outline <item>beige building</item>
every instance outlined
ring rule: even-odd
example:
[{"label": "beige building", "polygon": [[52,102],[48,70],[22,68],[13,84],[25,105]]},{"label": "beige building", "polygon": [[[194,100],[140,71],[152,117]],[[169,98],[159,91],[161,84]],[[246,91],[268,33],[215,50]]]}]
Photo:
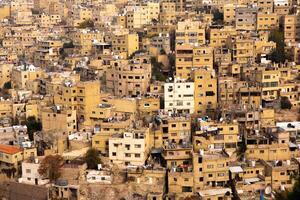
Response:
[{"label": "beige building", "polygon": [[62,131],[69,134],[77,130],[77,124],[76,111],[72,110],[64,110],[59,106],[55,106],[51,108],[44,108],[40,111],[41,113],[41,119],[43,130],[44,131]]},{"label": "beige building", "polygon": [[120,134],[113,135],[109,140],[109,158],[112,163],[115,164],[122,166],[133,165],[140,166],[144,165],[146,160],[147,160],[150,148],[149,139],[149,129],[145,129],[143,130],[133,130],[128,132],[126,131]]},{"label": "beige building", "polygon": [[112,49],[115,54],[125,53],[126,56],[130,56],[131,55],[135,52],[139,50],[139,38],[137,34],[133,33],[117,33],[112,36]]},{"label": "beige building", "polygon": [[126,96],[133,97],[141,96],[147,93],[150,86],[151,72],[151,66],[150,62],[149,57],[145,57],[143,56],[139,57],[137,56],[130,60],[118,59],[113,60],[109,69],[107,69],[106,76],[106,82],[107,90],[113,94],[120,97]]},{"label": "beige building", "polygon": [[12,86],[13,88],[22,89],[26,89],[28,85],[29,82],[43,77],[43,70],[39,68],[32,65],[22,65],[12,69],[12,76],[11,74],[12,80]]},{"label": "beige building", "polygon": [[0,87],[3,88],[5,83],[9,83],[11,81],[11,77],[13,66],[12,64],[5,63],[1,63],[0,66]]},{"label": "beige building", "polygon": [[217,80],[216,75],[214,70],[210,70],[203,68],[204,69],[201,68],[193,70],[192,75],[194,81],[195,87],[194,86],[195,92],[194,96],[195,100],[195,104],[194,108],[196,113],[200,115],[204,115],[210,111],[216,110],[217,106]]},{"label": "beige building", "polygon": [[177,77],[179,77],[183,79],[186,79],[191,78],[192,74],[192,70],[198,68],[205,67],[208,69],[212,69],[213,67],[213,48],[206,46],[201,46],[186,44],[182,44],[184,45],[176,45],[176,73]]},{"label": "beige building", "polygon": [[180,21],[177,23],[176,36],[176,44],[196,44],[201,45],[206,43],[205,32],[205,28],[200,21],[184,20],[186,21]]}]

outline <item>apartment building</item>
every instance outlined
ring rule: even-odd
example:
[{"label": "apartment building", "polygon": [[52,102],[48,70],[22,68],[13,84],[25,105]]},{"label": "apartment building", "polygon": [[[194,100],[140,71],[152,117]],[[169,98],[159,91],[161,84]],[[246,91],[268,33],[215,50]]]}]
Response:
[{"label": "apartment building", "polygon": [[227,24],[231,24],[235,23],[235,10],[237,6],[238,5],[232,4],[225,4],[223,8],[224,18],[224,22]]},{"label": "apartment building", "polygon": [[117,33],[112,36],[112,48],[113,52],[117,54],[124,53],[127,57],[131,55],[135,52],[139,50],[139,39],[138,34],[132,33]]},{"label": "apartment building", "polygon": [[159,3],[152,2],[148,2],[144,4],[139,6],[135,6],[133,9],[129,9],[126,13],[127,24],[127,28],[141,28],[143,25],[151,23],[153,20],[157,20],[158,22],[159,14],[159,9],[160,11]]},{"label": "apartment building", "polygon": [[291,43],[296,42],[300,40],[300,27],[299,29],[300,20],[299,15],[285,15],[284,18],[284,41],[287,43]]},{"label": "apartment building", "polygon": [[11,77],[13,66],[12,64],[6,63],[0,63],[0,87],[3,88],[5,84],[10,82],[11,81]]},{"label": "apartment building", "polygon": [[258,0],[256,1],[255,1],[259,11],[263,13],[272,13],[274,8],[274,0]]},{"label": "apartment building", "polygon": [[67,21],[67,22],[70,26],[77,27],[83,22],[85,21],[93,18],[92,12],[92,8],[74,4],[74,5],[71,6],[71,8],[68,13],[69,17]]},{"label": "apartment building", "polygon": [[108,154],[109,152],[109,140],[112,136],[121,132],[125,132],[130,126],[131,120],[127,118],[107,118],[109,119],[104,119],[100,124],[96,124],[95,127],[94,133],[95,131],[95,133],[92,138],[92,147],[95,148],[104,154]]},{"label": "apartment building", "polygon": [[29,159],[22,162],[22,177],[17,180],[21,183],[23,183],[33,185],[44,185],[48,183],[49,181],[49,180],[40,175],[38,171],[40,164],[38,158],[32,158],[32,160]]},{"label": "apartment building", "polygon": [[235,28],[231,26],[224,26],[224,27],[220,29],[216,28],[213,28],[209,29],[209,41],[210,41],[209,45],[213,47],[222,47],[226,45],[227,38],[231,37],[235,37],[237,34],[237,32]]},{"label": "apartment building", "polygon": [[187,82],[183,80],[179,79],[176,78],[173,83],[165,83],[164,88],[164,93],[165,107],[164,105],[165,111],[166,111],[170,113],[187,113],[191,114],[194,113],[194,82]]},{"label": "apartment building", "polygon": [[279,98],[279,83],[280,75],[279,71],[272,69],[262,69],[260,70],[256,70],[252,72],[254,80],[259,84],[261,84],[262,88],[262,100],[267,101],[273,101]]},{"label": "apartment building", "polygon": [[34,54],[34,61],[35,65],[45,68],[54,64],[55,61],[57,64],[60,56],[60,50],[63,46],[63,45],[62,41],[55,39],[46,39],[48,40],[43,40],[39,41],[37,45],[37,49],[35,53]]},{"label": "apartment building", "polygon": [[37,22],[41,25],[40,26],[45,28],[52,27],[55,25],[59,25],[57,24],[61,23],[61,16],[59,15],[47,15],[43,13],[44,14],[38,15],[37,19],[36,17]]},{"label": "apartment building", "polygon": [[244,35],[241,35],[237,36],[233,39],[228,39],[228,46],[232,53],[233,61],[236,61],[236,63],[241,64],[245,64],[254,62],[255,58],[254,57],[254,40]]},{"label": "apartment building", "polygon": [[77,130],[77,124],[76,111],[74,110],[64,110],[59,106],[50,107],[44,107],[40,112],[40,116],[41,122],[43,125],[43,131],[62,131],[68,134],[70,134],[75,131]]},{"label": "apartment building", "polygon": [[288,82],[289,83],[280,84],[280,97],[287,97],[291,103],[294,107],[298,107],[300,104],[299,90],[300,88],[298,84],[291,82],[290,83]]},{"label": "apartment building", "polygon": [[137,130],[127,131],[120,134],[113,135],[109,140],[109,158],[112,163],[121,166],[134,165],[138,166],[142,166],[144,165],[149,153],[150,148],[149,139],[149,129],[145,129],[143,130]]},{"label": "apartment building", "polygon": [[180,21],[177,23],[176,36],[176,44],[197,44],[199,45],[206,44],[205,32],[205,28],[200,21],[184,20],[186,21]]},{"label": "apartment building", "polygon": [[193,153],[193,163],[194,189],[195,191],[199,191],[204,189],[207,188],[216,188],[223,187],[228,183],[229,179],[229,163],[230,159],[229,155],[222,151],[207,151],[200,150],[199,152],[195,153]]},{"label": "apartment building", "polygon": [[176,75],[182,79],[188,79],[192,77],[192,71],[193,69],[206,67],[208,69],[212,69],[213,67],[213,49],[212,47],[204,46],[196,46],[188,44],[185,44],[181,45],[176,45],[176,63],[175,61],[176,69]]},{"label": "apartment building", "polygon": [[193,142],[194,149],[195,151],[199,151],[200,149],[207,150],[220,150],[224,149],[229,151],[237,148],[238,141],[239,137],[239,128],[237,123],[231,122],[226,123],[224,122],[204,121],[200,121],[197,130],[196,130]]},{"label": "apartment building", "polygon": [[285,160],[277,160],[266,162],[268,161],[263,161],[263,163],[265,167],[265,173],[267,177],[271,177],[271,184],[272,188],[277,189],[279,189],[283,187],[289,189],[287,188],[292,188],[295,181],[292,177],[294,175],[298,173],[299,173],[299,169],[298,164],[295,160],[289,160],[283,159]]},{"label": "apartment building", "polygon": [[217,80],[216,75],[214,70],[209,70],[204,68],[201,68],[193,70],[192,75],[194,81],[195,87],[195,91],[194,96],[195,106],[194,108],[196,113],[200,115],[204,115],[208,112],[216,109],[217,107]]},{"label": "apartment building", "polygon": [[34,81],[37,79],[42,78],[44,73],[43,70],[33,65],[29,65],[25,64],[26,65],[21,65],[13,68],[11,78],[12,76],[12,86],[13,88],[22,89],[26,89],[28,84],[30,81]]},{"label": "apartment building", "polygon": [[257,8],[245,7],[237,7],[235,10],[235,21],[236,29],[239,30],[243,30],[252,31],[256,30],[257,20]]},{"label": "apartment building", "polygon": [[165,0],[167,1],[164,1],[160,2],[160,8],[159,21],[161,24],[168,25],[174,24],[176,21],[176,3],[171,1]]},{"label": "apartment building", "polygon": [[96,43],[100,43],[104,42],[104,33],[97,30],[81,29],[70,34],[73,42],[73,44],[77,50],[77,52],[81,55],[88,55],[92,53],[92,51],[91,53],[94,44]]},{"label": "apartment building", "polygon": [[106,80],[107,90],[113,94],[123,98],[123,96],[134,97],[141,96],[147,93],[149,86],[150,88],[151,70],[151,66],[150,62],[149,57],[140,56],[142,57],[135,57],[131,60],[117,59],[111,62],[111,68],[107,69],[106,76]]},{"label": "apartment building", "polygon": [[191,140],[191,118],[187,116],[164,116],[164,115],[159,117],[159,126],[157,131],[155,132],[154,137],[154,143],[157,144],[161,144],[158,146],[161,146],[166,145],[170,143],[175,144],[181,144],[185,142],[187,142]]},{"label": "apartment building", "polygon": [[0,168],[3,169],[11,169],[15,168],[17,173],[19,173],[19,168],[21,164],[21,163],[24,159],[28,159],[28,158],[37,156],[37,152],[35,148],[31,149],[21,149],[20,147],[9,145],[0,144]]},{"label": "apartment building", "polygon": [[276,29],[279,27],[279,19],[276,13],[265,13],[259,12],[257,15],[257,29],[258,31],[262,31]]}]

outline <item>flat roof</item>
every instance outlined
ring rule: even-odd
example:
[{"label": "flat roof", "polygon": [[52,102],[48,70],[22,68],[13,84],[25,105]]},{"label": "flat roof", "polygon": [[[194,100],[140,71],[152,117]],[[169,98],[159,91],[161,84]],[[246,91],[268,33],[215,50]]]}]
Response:
[{"label": "flat roof", "polygon": [[233,167],[229,167],[229,170],[233,173],[242,173],[243,172],[243,168],[242,170],[241,166],[231,166]]},{"label": "flat roof", "polygon": [[[210,196],[223,195],[227,193],[228,192],[230,192],[231,195],[232,192],[230,188],[219,188],[217,189],[211,189],[199,191],[198,194],[202,197]],[[244,192],[241,190],[236,191],[240,194]]]}]

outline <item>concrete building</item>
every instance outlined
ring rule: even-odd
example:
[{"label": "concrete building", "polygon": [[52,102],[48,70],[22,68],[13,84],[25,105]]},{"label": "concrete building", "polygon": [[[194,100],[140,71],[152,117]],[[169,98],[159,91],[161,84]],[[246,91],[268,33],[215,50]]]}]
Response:
[{"label": "concrete building", "polygon": [[144,165],[149,153],[150,148],[149,139],[149,129],[145,129],[143,130],[133,130],[129,132],[123,132],[123,133],[112,136],[109,140],[109,158],[112,163],[119,165],[124,167],[125,166],[131,165],[142,166]]},{"label": "concrete building", "polygon": [[256,30],[257,22],[257,8],[243,7],[237,7],[235,10],[235,21],[236,29],[239,30],[246,30],[250,31],[252,30]]},{"label": "concrete building", "polygon": [[149,86],[150,88],[151,70],[151,66],[150,61],[148,56],[142,56],[140,57],[134,57],[133,59],[129,60],[120,59],[116,59],[111,62],[111,67],[107,71],[106,79],[106,83],[108,91],[117,96],[122,97],[126,96],[129,97],[134,97],[141,96],[147,93]]},{"label": "concrete building", "polygon": [[164,105],[165,111],[166,111],[170,113],[187,113],[191,114],[194,113],[194,82],[187,82],[176,78],[173,83],[165,83],[164,89],[164,93],[165,107]]},{"label": "concrete building", "polygon": [[200,115],[204,115],[209,112],[215,110],[217,107],[217,80],[216,75],[214,70],[208,70],[204,68],[203,69],[199,68],[194,70],[192,76],[194,81],[195,87],[194,99],[195,103],[195,113],[199,114]]},{"label": "concrete building", "polygon": [[188,79],[192,77],[192,71],[193,69],[206,67],[208,69],[212,69],[213,67],[213,48],[206,46],[201,46],[186,44],[182,44],[184,45],[176,45],[176,59],[175,63],[176,67],[176,76],[181,78],[182,79]]}]

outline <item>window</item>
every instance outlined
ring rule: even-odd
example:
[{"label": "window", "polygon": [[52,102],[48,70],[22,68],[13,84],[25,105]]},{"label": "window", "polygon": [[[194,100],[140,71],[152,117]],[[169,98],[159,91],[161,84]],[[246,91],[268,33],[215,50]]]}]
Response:
[{"label": "window", "polygon": [[125,153],[125,157],[131,157],[131,154],[129,153]]},{"label": "window", "polygon": [[208,177],[211,177],[209,178],[213,177],[213,174],[208,174]]},{"label": "window", "polygon": [[225,175],[225,173],[218,173],[218,177],[224,177]]},{"label": "window", "polygon": [[135,144],[134,147],[137,148],[141,148],[141,144]]},{"label": "window", "polygon": [[202,157],[199,157],[198,159],[198,163],[202,163]]},{"label": "window", "polygon": [[212,164],[210,164],[208,165],[207,166],[208,169],[213,169],[214,167],[214,165]]},{"label": "window", "polygon": [[31,173],[31,169],[26,169],[26,173]]},{"label": "window", "polygon": [[224,164],[218,164],[217,167],[219,168],[223,168],[224,166]]},{"label": "window", "polygon": [[116,156],[116,152],[112,152],[112,156]]},{"label": "window", "polygon": [[260,150],[260,153],[263,154],[264,152],[264,150]]},{"label": "window", "polygon": [[135,158],[140,158],[141,157],[140,154],[135,154]]},{"label": "window", "polygon": [[192,187],[187,186],[183,186],[182,188],[182,192],[192,192]]}]

